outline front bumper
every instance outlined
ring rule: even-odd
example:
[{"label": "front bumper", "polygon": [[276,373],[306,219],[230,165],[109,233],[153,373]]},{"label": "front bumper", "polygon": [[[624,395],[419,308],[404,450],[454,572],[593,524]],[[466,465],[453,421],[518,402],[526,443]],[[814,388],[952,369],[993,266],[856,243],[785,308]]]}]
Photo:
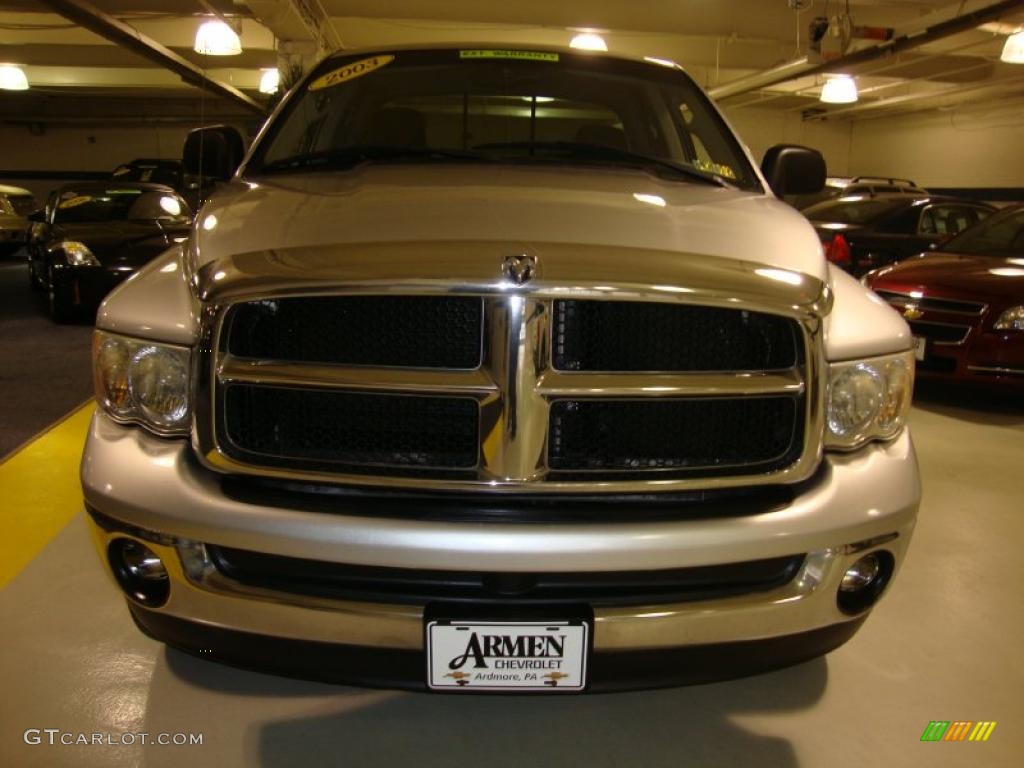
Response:
[{"label": "front bumper", "polygon": [[[204,555],[206,544],[353,565],[490,572],[635,571],[695,567],[801,554],[807,557],[794,579],[779,588],[743,595],[674,604],[595,606],[591,688],[643,686],[729,677],[796,662],[826,652],[851,636],[863,617],[844,614],[836,605],[836,591],[846,569],[867,551],[886,549],[899,569],[908,546],[921,496],[916,459],[909,434],[847,455],[827,455],[816,478],[802,485],[791,504],[759,514],[711,518],[541,524],[437,521],[354,515],[340,501],[333,511],[304,511],[238,500],[224,493],[220,478],[197,464],[186,441],[155,438],[140,429],[121,427],[99,413],[93,420],[81,468],[86,504],[98,513],[92,533],[105,562],[109,540],[125,535],[143,539],[166,563],[171,579],[170,599],[157,609],[131,605],[136,619],[147,631],[174,646],[232,663],[310,677],[303,664],[275,661],[253,648],[308,649],[307,659],[331,658],[323,643],[335,647],[339,666],[316,676],[334,680],[422,687],[423,606],[349,601],[288,594],[236,584],[212,567]],[[387,669],[418,669],[418,677],[396,680],[371,674],[360,661],[345,665],[346,652],[350,650],[391,659]],[[671,675],[689,668],[693,675]]]},{"label": "front bumper", "polygon": [[1024,334],[1019,331],[1004,331],[982,330],[975,325],[964,344],[954,345],[929,343],[924,361],[917,364],[917,375],[922,379],[951,381],[981,384],[1003,389],[1024,390]]}]

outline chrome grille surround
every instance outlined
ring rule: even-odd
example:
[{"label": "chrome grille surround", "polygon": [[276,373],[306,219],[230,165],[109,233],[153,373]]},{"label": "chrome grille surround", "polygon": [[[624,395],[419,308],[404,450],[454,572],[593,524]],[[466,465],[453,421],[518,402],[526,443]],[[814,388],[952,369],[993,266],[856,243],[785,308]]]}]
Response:
[{"label": "chrome grille surround", "polygon": [[[517,286],[501,278],[501,259],[512,250],[507,243],[371,244],[343,248],[323,248],[242,254],[205,265],[194,277],[203,304],[201,354],[196,355],[193,445],[202,463],[219,472],[322,483],[445,491],[489,491],[505,493],[644,493],[790,483],[809,478],[821,460],[824,393],[822,320],[832,306],[827,285],[812,277],[785,272],[764,264],[677,253],[555,244],[538,246],[539,266],[534,281]],[[229,382],[343,390],[353,392],[456,396],[476,399],[480,410],[479,458],[472,477],[373,475],[251,465],[229,457],[217,443],[215,424],[219,388]],[[546,466],[550,402],[566,398],[590,399],[722,397],[801,394],[804,430],[800,455],[790,466],[762,474],[682,477],[655,470],[638,470],[630,478],[557,479]],[[360,295],[424,296],[459,295],[484,298],[484,352],[480,367],[470,370],[363,367],[240,360],[221,354],[224,313],[236,302],[270,298]],[[691,304],[782,315],[794,320],[802,330],[803,362],[788,370],[684,373],[563,372],[551,364],[551,316],[554,300],[566,298]]]}]

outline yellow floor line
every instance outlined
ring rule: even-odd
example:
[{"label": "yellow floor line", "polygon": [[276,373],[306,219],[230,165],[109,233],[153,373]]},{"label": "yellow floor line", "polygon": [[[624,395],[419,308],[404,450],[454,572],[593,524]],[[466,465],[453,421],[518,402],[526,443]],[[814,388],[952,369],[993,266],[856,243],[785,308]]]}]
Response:
[{"label": "yellow floor line", "polygon": [[84,508],[79,480],[79,462],[95,403],[90,401],[5,459],[0,465],[0,589],[19,572]]}]

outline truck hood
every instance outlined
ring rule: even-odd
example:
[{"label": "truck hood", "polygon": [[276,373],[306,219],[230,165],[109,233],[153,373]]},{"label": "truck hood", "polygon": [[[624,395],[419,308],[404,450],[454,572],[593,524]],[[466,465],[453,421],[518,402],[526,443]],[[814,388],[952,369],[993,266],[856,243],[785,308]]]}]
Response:
[{"label": "truck hood", "polygon": [[482,241],[507,243],[511,251],[527,249],[543,254],[545,243],[628,248],[748,261],[803,273],[827,281],[827,271],[816,232],[798,212],[771,196],[697,183],[664,180],[639,170],[569,167],[366,165],[350,171],[255,178],[226,184],[202,210],[197,220],[192,255],[197,268],[217,259],[253,252],[368,243]]}]

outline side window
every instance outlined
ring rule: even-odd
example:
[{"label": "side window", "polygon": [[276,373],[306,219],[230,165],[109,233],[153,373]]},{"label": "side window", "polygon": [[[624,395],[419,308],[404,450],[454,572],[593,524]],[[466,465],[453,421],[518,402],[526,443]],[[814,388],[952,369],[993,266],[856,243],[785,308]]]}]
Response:
[{"label": "side window", "polygon": [[929,206],[922,212],[918,229],[918,234],[939,235],[945,234],[939,229],[940,225],[936,213],[937,206]]},{"label": "side window", "polygon": [[984,208],[971,208],[970,210],[972,217],[972,224],[981,222],[993,212]]},{"label": "side window", "polygon": [[976,219],[974,213],[974,209],[966,206],[950,206],[947,217],[947,234],[952,235],[957,234],[975,223]]}]

